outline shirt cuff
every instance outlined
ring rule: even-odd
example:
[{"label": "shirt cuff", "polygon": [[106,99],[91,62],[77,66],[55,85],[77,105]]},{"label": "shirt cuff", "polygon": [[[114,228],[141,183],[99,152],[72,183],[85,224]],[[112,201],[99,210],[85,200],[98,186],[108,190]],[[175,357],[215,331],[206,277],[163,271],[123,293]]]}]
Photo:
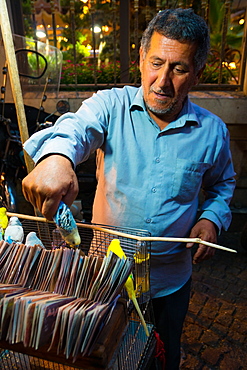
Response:
[{"label": "shirt cuff", "polygon": [[45,155],[38,159],[38,162],[37,160],[36,165],[40,163],[42,161],[48,157],[52,156],[53,155],[59,155],[63,157],[64,157],[69,160],[71,164],[73,169],[75,170],[75,168],[74,164],[70,158],[64,154],[53,152],[55,153],[50,153]]},{"label": "shirt cuff", "polygon": [[218,234],[220,235],[222,227],[222,225],[218,218],[216,214],[212,211],[207,210],[207,211],[202,212],[202,213],[199,218],[199,220],[202,219],[207,219],[214,223],[217,226],[218,230]]}]

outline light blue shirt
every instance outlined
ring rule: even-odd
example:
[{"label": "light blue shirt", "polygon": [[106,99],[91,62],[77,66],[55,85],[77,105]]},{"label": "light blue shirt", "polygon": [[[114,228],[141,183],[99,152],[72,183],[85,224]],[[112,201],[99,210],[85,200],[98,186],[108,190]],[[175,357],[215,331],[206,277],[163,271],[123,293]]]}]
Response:
[{"label": "light blue shirt", "polygon": [[[54,127],[35,133],[25,144],[25,149],[36,162],[43,156],[53,153],[60,153],[70,158],[75,166],[84,160],[97,148],[97,173],[98,183],[93,210],[93,222],[148,230],[154,236],[187,237],[196,221],[198,206],[198,196],[202,186],[206,199],[202,205],[201,218],[209,219],[220,228],[227,229],[231,221],[229,205],[235,186],[234,173],[229,146],[229,133],[223,121],[208,111],[192,103],[187,99],[178,118],[161,131],[149,115],[144,104],[142,88],[127,87],[101,91],[84,101],[77,113],[67,113],[58,119]],[[180,288],[189,278],[192,271],[190,250],[186,249],[184,244],[171,242],[158,242],[152,244],[151,269],[151,280],[152,296],[157,297],[169,294]]]}]

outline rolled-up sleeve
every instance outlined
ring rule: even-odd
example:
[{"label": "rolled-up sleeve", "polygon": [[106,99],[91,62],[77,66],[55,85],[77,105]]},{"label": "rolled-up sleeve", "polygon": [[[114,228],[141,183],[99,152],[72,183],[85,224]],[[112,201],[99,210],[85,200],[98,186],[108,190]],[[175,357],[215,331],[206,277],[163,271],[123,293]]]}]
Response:
[{"label": "rolled-up sleeve", "polygon": [[110,106],[107,93],[102,100],[100,94],[95,94],[92,98],[87,99],[81,106],[76,113],[69,113],[65,114],[58,119],[53,127],[45,129],[34,134],[24,143],[24,150],[31,156],[36,164],[42,157],[54,154],[60,154],[66,156],[73,162],[74,166],[87,159],[92,152],[93,152],[103,144],[107,128],[108,107]]}]

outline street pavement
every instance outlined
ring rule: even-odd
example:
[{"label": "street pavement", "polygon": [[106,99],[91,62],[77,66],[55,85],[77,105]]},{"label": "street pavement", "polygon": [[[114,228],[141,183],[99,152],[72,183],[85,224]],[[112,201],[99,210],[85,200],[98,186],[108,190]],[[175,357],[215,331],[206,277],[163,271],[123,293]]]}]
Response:
[{"label": "street pavement", "polygon": [[185,358],[180,370],[192,369],[197,370],[242,370],[247,369],[247,274],[247,251],[241,245],[240,241],[242,225],[238,218],[228,232],[223,232],[218,240],[218,244],[237,250],[238,254],[217,250],[214,258],[193,266],[193,278],[191,299],[187,316],[185,322],[182,340],[183,349],[185,353]]}]

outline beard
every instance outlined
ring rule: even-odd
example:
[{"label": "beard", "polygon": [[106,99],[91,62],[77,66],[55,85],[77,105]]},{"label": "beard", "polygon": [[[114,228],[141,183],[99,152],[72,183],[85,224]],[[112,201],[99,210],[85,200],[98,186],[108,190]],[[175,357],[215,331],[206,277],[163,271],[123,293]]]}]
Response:
[{"label": "beard", "polygon": [[154,104],[151,105],[148,100],[148,98],[146,99],[145,104],[149,111],[158,116],[167,115],[173,114],[173,113],[177,108],[180,99],[179,95],[174,98],[174,92],[170,90],[167,89],[166,91],[161,89],[156,89],[152,86],[151,85],[148,95],[153,93],[164,94],[170,98],[170,103],[164,102],[157,98],[154,99]]},{"label": "beard", "polygon": [[172,100],[168,106],[162,108],[162,104],[158,104],[160,105],[160,107],[156,107],[151,105],[147,102],[145,102],[146,106],[148,109],[148,110],[152,112],[153,114],[158,115],[172,114],[176,109],[178,101],[178,99],[174,99],[176,100]]}]

